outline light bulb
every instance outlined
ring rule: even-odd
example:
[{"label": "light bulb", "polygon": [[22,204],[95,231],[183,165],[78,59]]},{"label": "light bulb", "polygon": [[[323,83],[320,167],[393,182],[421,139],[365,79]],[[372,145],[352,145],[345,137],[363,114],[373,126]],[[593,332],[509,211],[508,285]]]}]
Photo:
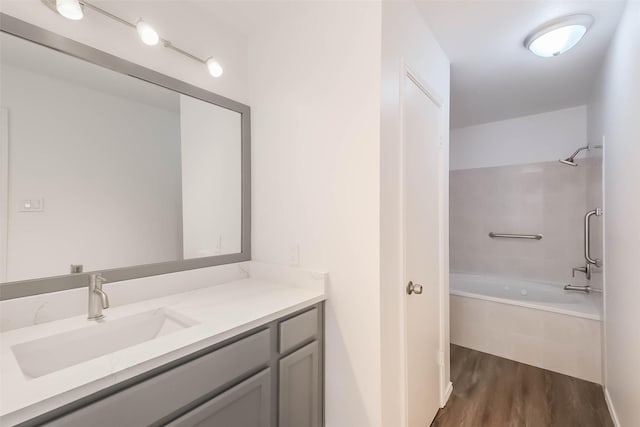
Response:
[{"label": "light bulb", "polygon": [[567,51],[576,45],[586,32],[586,28],[581,25],[570,25],[550,31],[533,40],[529,46],[529,50],[535,54],[542,57],[548,57],[557,56]]},{"label": "light bulb", "polygon": [[206,65],[210,74],[215,78],[220,77],[223,73],[223,69],[219,62],[214,59],[212,57],[206,60]]},{"label": "light bulb", "polygon": [[157,45],[159,41],[159,36],[155,29],[141,19],[137,22],[136,27],[137,31],[142,42],[150,46]]},{"label": "light bulb", "polygon": [[73,20],[81,20],[83,17],[83,11],[81,6],[78,0],[56,0],[56,9],[60,15],[68,19]]}]

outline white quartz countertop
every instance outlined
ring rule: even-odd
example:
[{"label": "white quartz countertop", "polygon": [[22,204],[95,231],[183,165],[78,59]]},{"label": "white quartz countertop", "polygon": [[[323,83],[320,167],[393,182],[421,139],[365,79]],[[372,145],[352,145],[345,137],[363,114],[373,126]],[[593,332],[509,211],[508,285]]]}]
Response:
[{"label": "white quartz countertop", "polygon": [[22,373],[12,349],[14,345],[81,328],[95,327],[95,322],[87,321],[86,314],[0,333],[0,424],[9,426],[30,419],[95,392],[194,352],[321,301],[325,299],[323,287],[300,287],[275,283],[268,279],[248,278],[200,289],[111,308],[104,311],[106,322],[157,309],[166,309],[191,319],[197,323],[187,328],[36,378],[30,378]]}]

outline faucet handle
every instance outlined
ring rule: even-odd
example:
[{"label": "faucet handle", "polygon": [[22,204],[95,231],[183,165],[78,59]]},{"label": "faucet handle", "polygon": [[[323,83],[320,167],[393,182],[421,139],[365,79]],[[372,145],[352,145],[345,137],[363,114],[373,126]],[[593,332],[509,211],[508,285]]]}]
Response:
[{"label": "faucet handle", "polygon": [[586,273],[586,267],[575,267],[573,268],[572,269],[572,277],[576,278],[575,277],[575,275],[576,271],[583,272],[581,273]]},{"label": "faucet handle", "polygon": [[101,287],[103,283],[107,282],[106,278],[103,277],[101,273],[93,273],[91,274],[90,275],[90,283],[91,283],[97,287]]},{"label": "faucet handle", "polygon": [[581,272],[585,274],[587,280],[591,280],[591,268],[592,268],[591,264],[587,263],[584,267],[578,267],[572,268],[572,277],[575,277],[575,272],[577,271]]}]

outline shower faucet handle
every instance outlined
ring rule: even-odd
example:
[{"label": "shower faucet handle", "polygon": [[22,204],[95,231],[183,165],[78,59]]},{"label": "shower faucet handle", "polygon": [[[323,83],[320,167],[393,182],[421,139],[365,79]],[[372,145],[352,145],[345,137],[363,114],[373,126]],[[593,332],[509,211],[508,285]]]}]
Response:
[{"label": "shower faucet handle", "polygon": [[583,267],[576,267],[572,268],[572,277],[576,278],[575,277],[575,275],[576,271],[581,272],[585,274],[587,280],[591,280],[591,264],[587,264]]},{"label": "shower faucet handle", "polygon": [[575,274],[577,270],[578,271],[586,274],[586,266],[584,267],[576,267],[572,268],[572,277],[575,278]]}]

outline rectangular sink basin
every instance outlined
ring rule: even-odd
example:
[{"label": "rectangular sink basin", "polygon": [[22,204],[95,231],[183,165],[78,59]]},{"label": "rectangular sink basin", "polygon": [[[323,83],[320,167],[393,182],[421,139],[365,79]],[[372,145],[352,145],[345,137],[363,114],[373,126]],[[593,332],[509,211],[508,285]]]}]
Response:
[{"label": "rectangular sink basin", "polygon": [[12,350],[23,373],[30,378],[36,378],[108,354],[193,326],[197,322],[170,310],[163,308],[113,320],[106,317],[104,321],[89,326],[23,343],[12,346]]}]

